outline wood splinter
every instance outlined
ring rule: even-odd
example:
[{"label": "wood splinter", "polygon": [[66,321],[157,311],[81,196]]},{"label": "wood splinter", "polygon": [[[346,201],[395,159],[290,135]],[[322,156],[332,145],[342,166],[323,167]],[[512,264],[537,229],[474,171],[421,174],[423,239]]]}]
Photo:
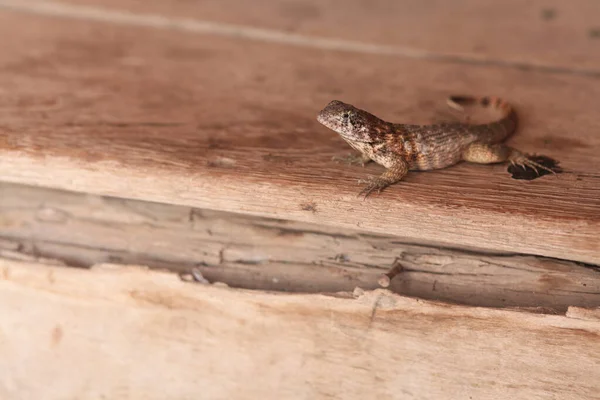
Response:
[{"label": "wood splinter", "polygon": [[401,264],[398,258],[396,258],[393,263],[391,269],[386,273],[381,275],[378,280],[378,284],[382,287],[389,287],[390,283],[393,278],[404,270],[404,268]]}]

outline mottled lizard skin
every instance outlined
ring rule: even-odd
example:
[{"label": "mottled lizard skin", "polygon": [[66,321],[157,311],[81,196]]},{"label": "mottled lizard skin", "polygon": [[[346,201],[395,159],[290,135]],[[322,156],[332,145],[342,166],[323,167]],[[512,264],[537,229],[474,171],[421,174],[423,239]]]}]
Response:
[{"label": "mottled lizard skin", "polygon": [[444,168],[463,161],[487,164],[508,161],[515,164],[532,168],[553,171],[529,159],[517,150],[501,143],[514,132],[517,125],[517,116],[510,104],[497,97],[481,97],[453,96],[448,99],[448,105],[461,111],[465,105],[479,105],[483,107],[490,107],[500,112],[501,116],[498,120],[485,124],[451,123],[428,125],[398,124],[387,122],[363,110],[337,100],[331,102],[318,114],[317,121],[336,132],[352,147],[360,153],[360,157],[352,157],[349,161],[364,164],[372,160],[388,169],[380,177],[372,177],[364,181],[367,185],[360,193],[366,197],[374,191],[379,192],[386,187],[401,180],[409,170],[428,170]]}]

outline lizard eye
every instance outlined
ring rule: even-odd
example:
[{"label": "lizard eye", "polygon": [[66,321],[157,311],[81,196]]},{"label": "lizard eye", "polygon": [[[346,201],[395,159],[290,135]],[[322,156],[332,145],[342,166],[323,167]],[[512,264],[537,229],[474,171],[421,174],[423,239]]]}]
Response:
[{"label": "lizard eye", "polygon": [[352,114],[348,111],[347,111],[342,114],[342,118],[344,123],[347,123],[351,115]]}]

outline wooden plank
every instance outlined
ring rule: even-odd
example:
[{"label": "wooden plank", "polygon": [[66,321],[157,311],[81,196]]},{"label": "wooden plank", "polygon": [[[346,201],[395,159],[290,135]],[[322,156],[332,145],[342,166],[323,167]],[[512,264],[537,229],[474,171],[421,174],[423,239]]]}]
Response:
[{"label": "wooden plank", "polygon": [[483,2],[476,0],[456,0],[451,2],[434,0],[382,0],[365,2],[360,0],[335,1],[309,0],[296,1],[282,0],[259,0],[251,2],[236,0],[219,0],[196,2],[169,2],[154,0],[141,2],[133,0],[63,0],[59,2],[8,0],[0,0],[0,5],[30,13],[68,16],[72,18],[96,18],[129,19],[130,15],[145,16],[151,24],[164,24],[167,17],[172,28],[189,29],[191,17],[208,22],[203,31],[252,39],[278,41],[299,45],[335,47],[357,52],[381,52],[415,58],[431,58],[460,63],[482,63],[599,75],[600,71],[600,54],[597,50],[600,12],[600,4],[594,0],[575,0],[567,3],[560,0],[533,2],[525,0],[510,0],[499,2]]},{"label": "wooden plank", "polygon": [[[443,244],[550,256],[600,264],[600,193],[600,124],[596,116],[600,85],[593,78],[469,66],[456,66],[416,60],[396,60],[381,56],[343,54],[199,36],[158,29],[143,29],[80,21],[70,23],[20,14],[0,14],[0,35],[4,52],[0,55],[1,124],[0,129],[0,180],[198,207],[334,225]],[[525,151],[540,152],[560,160],[567,173],[526,182],[511,180],[503,166],[460,165],[443,171],[410,174],[404,182],[365,202],[357,198],[357,179],[382,172],[380,167],[352,168],[330,162],[331,156],[350,151],[342,140],[315,121],[316,112],[333,98],[342,99],[394,121],[430,122],[449,93],[499,94],[515,102],[522,118],[522,128],[510,143]]]},{"label": "wooden plank", "polygon": [[391,290],[406,296],[484,307],[524,307],[564,313],[569,306],[600,307],[600,270],[578,263],[522,255],[469,252],[403,242],[398,238],[312,224],[278,220],[154,203],[87,195],[0,183],[0,256],[19,259],[33,256],[59,260],[67,265],[85,267],[106,262],[144,265],[188,274],[195,269],[211,282],[224,282],[233,287],[264,290],[312,293],[350,291],[357,287],[367,290],[378,288],[378,279],[399,257],[406,270],[392,281]]},{"label": "wooden plank", "polygon": [[0,394],[1,398],[88,399],[98,398],[123,399],[207,398],[216,399],[316,399],[331,398],[354,399],[499,399],[597,399],[600,392],[600,324],[597,310],[573,310],[578,318],[456,306],[410,299],[381,290],[348,296],[294,295],[228,289],[216,286],[185,283],[172,274],[111,266],[84,270],[0,259]]}]

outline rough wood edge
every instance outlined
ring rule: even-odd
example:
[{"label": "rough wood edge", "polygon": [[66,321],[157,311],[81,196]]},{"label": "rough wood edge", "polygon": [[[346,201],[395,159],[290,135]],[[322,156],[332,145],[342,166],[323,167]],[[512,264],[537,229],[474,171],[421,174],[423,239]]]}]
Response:
[{"label": "rough wood edge", "polygon": [[[480,213],[476,210],[463,210],[461,219],[457,220],[454,215],[406,206],[402,213],[406,219],[400,228],[383,222],[385,212],[381,205],[374,206],[354,203],[345,198],[319,204],[318,216],[302,209],[301,198],[297,198],[297,189],[286,185],[254,185],[250,182],[245,183],[247,187],[235,189],[235,195],[228,186],[213,177],[196,177],[192,187],[188,177],[168,174],[164,171],[155,176],[153,187],[147,187],[148,171],[136,171],[109,164],[92,170],[74,160],[60,159],[49,157],[43,160],[15,155],[4,155],[0,160],[0,167],[5,174],[2,178],[5,182],[146,201],[157,202],[272,218],[280,218],[302,222],[322,222],[328,225],[348,229],[357,229],[378,234],[401,235],[415,241],[433,241],[446,246],[462,245],[487,250],[531,254],[557,258],[567,257],[571,260],[593,264],[600,264],[600,243],[591,242],[592,232],[597,232],[597,222],[574,221],[570,226],[562,221],[542,220],[519,215]],[[354,210],[341,219],[340,207]],[[305,199],[310,199],[317,195],[305,187]],[[553,241],[549,242],[545,232],[554,231]],[[50,168],[54,172],[52,180],[48,179],[47,172]],[[532,241],[529,237],[543,237],[544,240]],[[473,226],[486,227],[473,232]],[[111,183],[117,180],[121,182],[116,187]],[[180,188],[187,188],[184,194]],[[560,246],[555,245],[560,238]],[[223,202],[224,197],[231,201]],[[261,191],[260,198],[255,197]]]},{"label": "rough wood edge", "polygon": [[442,248],[429,243],[414,243],[398,238],[312,224],[262,218],[176,206],[5,184],[0,184],[0,256],[17,260],[43,257],[76,267],[88,267],[100,263],[137,264],[189,274],[194,269],[210,281],[222,281],[232,286],[251,289],[310,293],[352,291],[356,286],[368,290],[378,288],[378,278],[398,260],[405,269],[391,281],[390,290],[407,296],[475,306],[498,307],[526,307],[549,313],[564,312],[569,306],[590,307],[600,305],[600,283],[597,268],[567,261],[515,254],[491,254],[471,250]]}]

